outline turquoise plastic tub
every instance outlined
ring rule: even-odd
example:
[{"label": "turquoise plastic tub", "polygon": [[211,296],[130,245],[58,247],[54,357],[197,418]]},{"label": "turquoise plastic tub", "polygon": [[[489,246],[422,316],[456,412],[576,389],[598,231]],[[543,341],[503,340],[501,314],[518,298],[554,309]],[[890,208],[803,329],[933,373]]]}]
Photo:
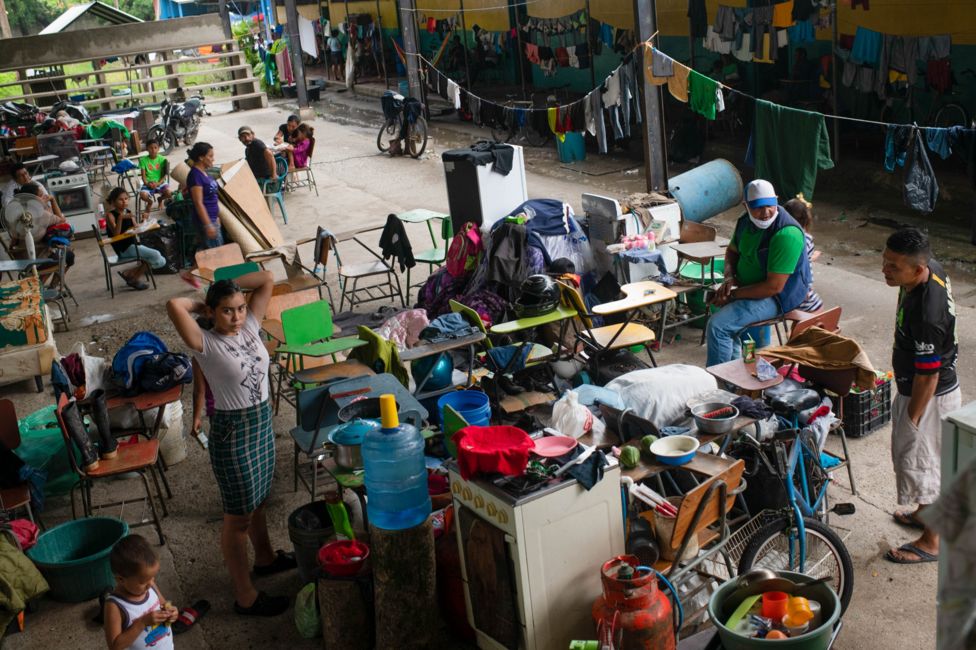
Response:
[{"label": "turquoise plastic tub", "polygon": [[559,158],[561,163],[570,163],[585,160],[586,156],[585,143],[584,137],[582,132],[567,132],[562,142],[557,136],[556,141]]},{"label": "turquoise plastic tub", "polygon": [[115,543],[130,533],[128,523],[118,519],[105,517],[92,517],[64,523],[43,533],[34,547],[27,551],[27,555],[38,567],[50,586],[50,595],[57,600],[68,602],[81,602],[96,598],[102,591],[115,585],[109,562],[109,555]]}]

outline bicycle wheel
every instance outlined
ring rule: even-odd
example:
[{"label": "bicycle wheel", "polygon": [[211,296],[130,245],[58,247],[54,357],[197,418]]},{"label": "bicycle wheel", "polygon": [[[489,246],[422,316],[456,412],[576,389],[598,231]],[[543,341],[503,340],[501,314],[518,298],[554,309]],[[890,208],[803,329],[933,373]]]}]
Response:
[{"label": "bicycle wheel", "polygon": [[377,140],[377,147],[381,153],[385,153],[389,151],[389,142],[397,138],[400,131],[400,119],[399,116],[396,120],[388,121],[382,126],[378,133]]},{"label": "bicycle wheel", "polygon": [[[853,589],[854,571],[851,557],[842,540],[829,526],[809,518],[804,518],[806,538],[803,573],[813,578],[830,577],[830,585],[839,596],[843,615],[850,601]],[[791,518],[780,517],[759,530],[747,543],[740,560],[738,570],[740,575],[756,567],[801,572],[797,558],[790,559],[790,534],[794,528]],[[798,553],[798,543],[793,543],[794,548]]]},{"label": "bicycle wheel", "polygon": [[427,125],[426,120],[422,117],[418,116],[413,124],[409,128],[406,143],[406,149],[408,154],[415,159],[419,158],[425,150],[428,138]]},{"label": "bicycle wheel", "polygon": [[950,103],[944,105],[937,111],[933,122],[933,126],[944,128],[948,128],[954,126],[969,127],[969,118],[966,110],[962,105],[955,103]]},{"label": "bicycle wheel", "polygon": [[526,142],[531,146],[536,147],[541,147],[546,145],[550,141],[551,133],[547,132],[543,133],[538,131],[531,126],[531,124],[527,124],[523,129]]},{"label": "bicycle wheel", "polygon": [[513,136],[513,133],[507,126],[501,125],[495,125],[491,127],[492,138],[497,143],[509,143]]}]

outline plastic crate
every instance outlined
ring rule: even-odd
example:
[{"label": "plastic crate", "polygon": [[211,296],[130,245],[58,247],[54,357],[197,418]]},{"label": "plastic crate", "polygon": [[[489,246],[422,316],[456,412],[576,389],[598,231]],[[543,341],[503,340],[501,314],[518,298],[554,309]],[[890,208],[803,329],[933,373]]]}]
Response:
[{"label": "plastic crate", "polygon": [[891,419],[891,393],[892,379],[887,379],[882,383],[878,384],[873,390],[848,394],[843,399],[843,423],[846,436],[850,438],[862,437],[869,434],[887,424]]}]

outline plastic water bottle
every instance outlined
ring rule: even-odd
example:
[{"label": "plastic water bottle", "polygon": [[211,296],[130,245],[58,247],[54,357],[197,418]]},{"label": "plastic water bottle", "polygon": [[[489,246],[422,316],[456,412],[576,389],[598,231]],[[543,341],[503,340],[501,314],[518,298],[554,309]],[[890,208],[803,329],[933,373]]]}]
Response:
[{"label": "plastic water bottle", "polygon": [[367,512],[370,523],[381,529],[396,530],[411,528],[424,522],[431,512],[431,500],[428,492],[423,439],[419,431],[412,425],[399,423],[395,398],[391,393],[380,396],[381,428],[367,431],[362,447],[365,470],[365,482],[367,494]]}]

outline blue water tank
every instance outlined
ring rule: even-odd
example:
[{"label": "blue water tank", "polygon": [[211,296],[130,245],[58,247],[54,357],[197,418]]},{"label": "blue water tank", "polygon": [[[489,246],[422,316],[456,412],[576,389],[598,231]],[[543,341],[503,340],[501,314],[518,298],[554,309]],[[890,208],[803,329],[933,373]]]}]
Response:
[{"label": "blue water tank", "polygon": [[743,184],[740,174],[733,164],[723,159],[716,159],[669,179],[669,190],[679,204],[684,219],[700,223],[741,203],[743,199]]},{"label": "blue water tank", "polygon": [[431,502],[428,490],[423,438],[417,428],[408,424],[399,424],[395,397],[389,394],[380,396],[382,427],[368,431],[363,442],[362,449],[365,471],[364,479],[367,495],[367,512],[370,523],[378,528],[389,530],[401,530],[416,526],[424,522],[431,512]]}]

